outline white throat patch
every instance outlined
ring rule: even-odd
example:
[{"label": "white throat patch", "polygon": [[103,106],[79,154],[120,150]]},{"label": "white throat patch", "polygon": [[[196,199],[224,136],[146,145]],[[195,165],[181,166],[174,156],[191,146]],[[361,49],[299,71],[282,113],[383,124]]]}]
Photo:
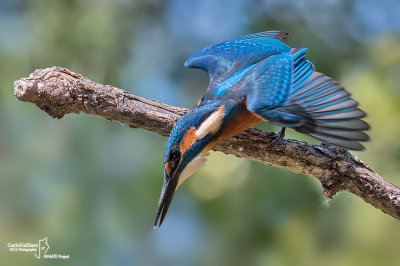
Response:
[{"label": "white throat patch", "polygon": [[180,185],[189,177],[199,170],[205,163],[206,161],[206,156],[208,156],[208,152],[206,153],[201,153],[194,158],[185,168],[182,172],[178,180],[177,186],[176,189],[177,190]]}]

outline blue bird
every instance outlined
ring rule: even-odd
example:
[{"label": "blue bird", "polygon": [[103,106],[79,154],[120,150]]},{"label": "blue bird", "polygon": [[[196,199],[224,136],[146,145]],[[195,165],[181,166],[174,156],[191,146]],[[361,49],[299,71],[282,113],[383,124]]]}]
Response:
[{"label": "blue bird", "polygon": [[164,181],[158,205],[154,226],[161,226],[175,192],[182,182],[201,168],[210,149],[217,143],[263,121],[267,121],[282,127],[275,141],[284,137],[286,127],[290,128],[319,140],[352,150],[361,150],[365,148],[358,142],[369,140],[368,135],[362,131],[369,129],[369,125],[361,119],[367,114],[357,108],[358,104],[345,89],[332,79],[316,71],[314,65],[306,59],[307,49],[291,48],[281,40],[287,37],[286,31],[267,31],[248,35],[202,49],[191,56],[185,63],[186,67],[199,68],[209,72],[210,83],[203,97],[196,108],[188,112],[176,122],[170,134],[166,147],[164,159]]}]

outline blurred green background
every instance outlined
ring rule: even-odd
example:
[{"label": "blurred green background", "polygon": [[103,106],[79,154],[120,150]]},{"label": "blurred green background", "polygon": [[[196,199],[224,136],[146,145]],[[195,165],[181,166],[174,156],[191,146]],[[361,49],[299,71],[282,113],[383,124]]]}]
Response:
[{"label": "blurred green background", "polygon": [[[98,117],[81,114],[68,116],[56,121],[32,104],[17,101],[13,94],[13,81],[26,76],[37,68],[61,66],[82,74],[97,82],[117,86],[138,95],[174,105],[191,108],[197,103],[208,84],[208,76],[203,72],[184,68],[183,63],[192,53],[208,45],[249,33],[271,29],[290,30],[289,44],[294,47],[308,47],[310,59],[319,70],[336,79],[351,92],[368,114],[371,141],[366,144],[367,151],[355,154],[388,180],[399,185],[400,157],[400,2],[396,0],[335,1],[303,0],[298,1],[280,0],[169,0],[85,0],[0,0],[0,265],[9,265],[308,265],[399,265],[400,223],[351,194],[344,191],[331,200],[323,199],[321,185],[309,177],[219,153],[212,153],[206,166],[179,189],[161,229],[154,230],[152,225],[162,181],[162,159],[167,138],[139,129],[133,129]],[[10,253],[7,247],[8,242],[35,242],[48,236],[49,253],[71,254],[69,260],[38,260],[30,253]],[[287,136],[312,141],[290,131]],[[262,125],[263,129],[277,131],[276,127]]]}]

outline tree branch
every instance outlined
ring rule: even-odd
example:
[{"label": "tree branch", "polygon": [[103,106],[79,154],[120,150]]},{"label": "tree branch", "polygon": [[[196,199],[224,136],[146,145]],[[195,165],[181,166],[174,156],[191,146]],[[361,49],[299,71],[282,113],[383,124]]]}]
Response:
[{"label": "tree branch", "polygon": [[[331,145],[324,144],[316,145],[311,145],[301,141],[285,139],[270,147],[275,135],[255,129],[249,129],[216,145],[213,149],[222,152],[283,168],[317,178],[322,184],[325,196],[332,197],[339,191],[346,190],[362,198],[363,200],[395,218],[400,220],[400,189],[377,174],[358,158],[353,156],[347,150]],[[14,93],[19,100],[34,103],[54,118],[62,118],[65,114],[82,112],[98,115],[110,120],[118,121],[134,128],[141,128],[158,133],[163,136],[167,136],[178,118],[189,110],[175,107],[136,96],[112,86],[99,84],[69,70],[57,67],[50,68],[37,70],[28,77],[15,81],[14,86]]]}]

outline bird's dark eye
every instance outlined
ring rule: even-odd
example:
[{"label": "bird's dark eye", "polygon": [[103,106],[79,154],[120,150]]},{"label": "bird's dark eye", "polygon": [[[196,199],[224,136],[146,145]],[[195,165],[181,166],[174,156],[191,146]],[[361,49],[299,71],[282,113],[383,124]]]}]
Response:
[{"label": "bird's dark eye", "polygon": [[179,161],[181,155],[180,150],[176,147],[175,147],[171,149],[169,157],[169,161],[171,161],[175,163]]}]

